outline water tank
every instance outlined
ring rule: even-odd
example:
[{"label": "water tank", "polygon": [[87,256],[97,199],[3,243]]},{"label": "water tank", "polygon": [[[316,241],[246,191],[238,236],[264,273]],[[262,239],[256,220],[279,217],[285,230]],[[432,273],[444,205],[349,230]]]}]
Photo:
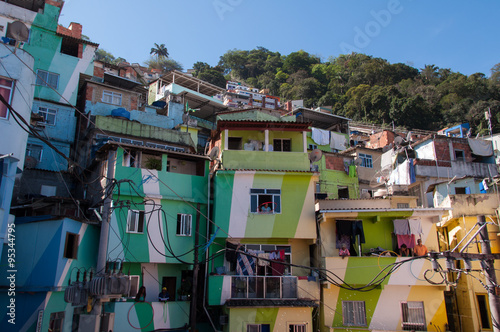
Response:
[{"label": "water tank", "polygon": [[124,108],[118,108],[111,111],[111,116],[114,117],[119,117],[124,118],[128,120],[130,120],[130,112],[128,111]]}]

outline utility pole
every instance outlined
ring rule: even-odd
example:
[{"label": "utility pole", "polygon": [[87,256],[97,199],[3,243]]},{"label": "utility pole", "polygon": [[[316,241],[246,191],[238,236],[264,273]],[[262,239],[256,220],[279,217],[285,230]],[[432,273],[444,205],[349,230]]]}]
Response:
[{"label": "utility pole", "polygon": [[[115,169],[116,151],[112,150],[109,150],[107,164],[107,173],[105,197],[103,208],[103,214],[101,223],[100,238],[98,253],[97,266],[96,274],[105,274],[107,256],[107,252],[109,229],[109,223],[111,214],[112,194],[113,189],[112,185],[115,174]],[[102,310],[102,301],[99,299],[91,312],[96,316],[95,332],[100,331],[101,316]]]},{"label": "utility pole", "polygon": [[[487,259],[482,260],[481,263],[482,268],[486,276],[485,281],[488,288],[488,294],[489,304],[493,328],[493,332],[500,332],[500,300],[495,288],[497,283],[494,266],[494,260],[486,258]],[[489,255],[491,256],[491,251],[489,237],[487,228],[486,223],[485,216],[478,216],[477,219],[480,226],[484,226],[479,234],[480,238],[482,254]]]},{"label": "utility pole", "polygon": [[197,212],[195,226],[194,260],[193,265],[193,272],[192,293],[190,305],[190,331],[193,332],[196,330],[197,310],[197,299],[198,281],[199,267],[198,252],[199,238],[200,216],[200,205],[198,202],[197,207]]}]

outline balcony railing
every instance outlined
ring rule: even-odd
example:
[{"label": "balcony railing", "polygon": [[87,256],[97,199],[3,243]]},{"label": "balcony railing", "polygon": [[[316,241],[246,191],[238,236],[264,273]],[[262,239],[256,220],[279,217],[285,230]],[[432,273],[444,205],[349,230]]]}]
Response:
[{"label": "balcony railing", "polygon": [[233,276],[231,279],[231,299],[297,299],[297,277],[293,276]]}]

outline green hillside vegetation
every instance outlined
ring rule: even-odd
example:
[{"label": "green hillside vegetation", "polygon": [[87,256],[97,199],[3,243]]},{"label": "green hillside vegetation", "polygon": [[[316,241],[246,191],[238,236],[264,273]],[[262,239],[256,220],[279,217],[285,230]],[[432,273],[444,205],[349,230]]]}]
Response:
[{"label": "green hillside vegetation", "polygon": [[[347,117],[355,121],[416,129],[435,130],[466,122],[470,123],[474,135],[488,133],[488,125],[484,114],[489,108],[492,115],[493,132],[500,132],[500,63],[493,66],[489,77],[482,73],[477,73],[467,76],[447,68],[439,68],[432,64],[420,69],[401,63],[392,64],[384,59],[357,53],[338,55],[323,63],[318,56],[312,55],[302,50],[285,55],[260,47],[249,51],[236,49],[228,51],[220,57],[219,62],[215,67],[203,62],[196,62],[193,66],[194,76],[221,87],[225,87],[226,80],[237,81],[259,89],[269,89],[269,94],[282,97],[282,101],[303,99],[305,107],[331,106],[334,114]],[[182,65],[168,57],[168,51],[164,44],[155,44],[150,53],[155,55],[145,62],[146,66],[166,71],[174,69],[182,70]],[[95,57],[111,63],[125,61],[103,50],[98,50]]]},{"label": "green hillside vegetation", "polygon": [[478,73],[467,76],[447,68],[439,68],[434,65],[428,65],[420,69],[401,63],[392,64],[383,59],[355,53],[330,58],[325,63],[318,57],[302,50],[285,55],[260,47],[249,51],[241,50],[231,50],[222,55],[217,66],[213,67],[205,63],[197,62],[194,66],[195,76],[224,87],[224,79],[241,82],[260,89],[269,89],[270,94],[279,96],[284,100],[303,99],[305,107],[331,106],[334,114],[344,116],[357,121],[380,124],[389,124],[409,128],[435,130],[461,123],[470,122],[474,134],[486,134],[488,128],[484,113],[490,108],[495,133],[500,130],[500,63],[493,67],[489,78],[484,74]]}]

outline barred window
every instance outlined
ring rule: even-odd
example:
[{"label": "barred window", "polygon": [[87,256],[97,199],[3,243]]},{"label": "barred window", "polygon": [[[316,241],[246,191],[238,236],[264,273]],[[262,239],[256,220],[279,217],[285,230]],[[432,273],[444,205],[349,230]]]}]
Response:
[{"label": "barred window", "polygon": [[409,301],[401,303],[402,319],[402,330],[411,330],[426,331],[427,329],[426,321],[425,316],[424,305],[422,301]]},{"label": "barred window", "polygon": [[177,228],[176,235],[181,236],[191,236],[192,220],[192,215],[188,214],[177,214]]},{"label": "barred window", "polygon": [[366,326],[367,324],[366,320],[365,303],[364,301],[342,301],[342,306],[343,324],[346,326]]}]

